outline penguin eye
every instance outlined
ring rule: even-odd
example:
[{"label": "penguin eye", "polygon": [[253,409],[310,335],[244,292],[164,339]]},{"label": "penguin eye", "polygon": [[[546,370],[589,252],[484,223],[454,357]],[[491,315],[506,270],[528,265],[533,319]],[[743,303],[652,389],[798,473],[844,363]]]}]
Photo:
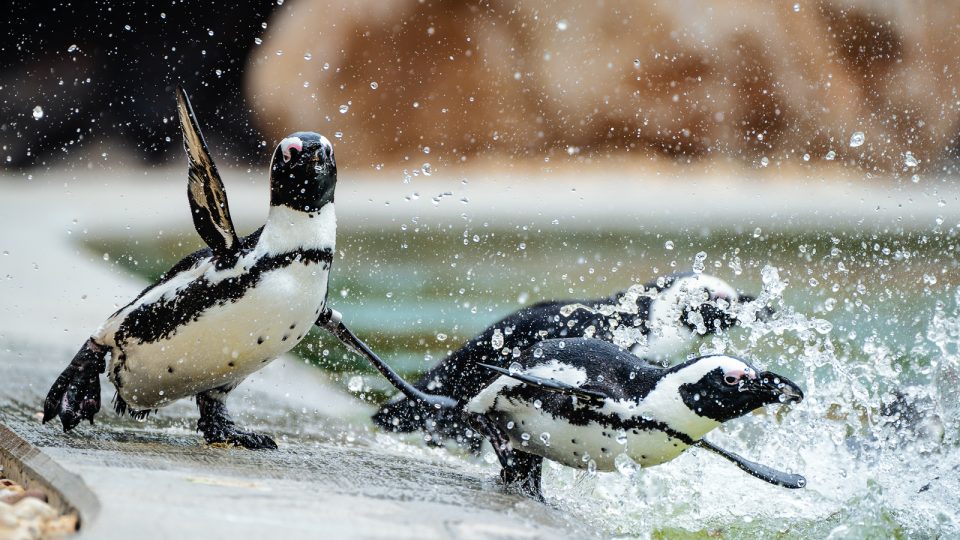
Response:
[{"label": "penguin eye", "polygon": [[733,386],[739,383],[740,378],[734,375],[730,374],[724,376],[724,382],[729,385]]}]

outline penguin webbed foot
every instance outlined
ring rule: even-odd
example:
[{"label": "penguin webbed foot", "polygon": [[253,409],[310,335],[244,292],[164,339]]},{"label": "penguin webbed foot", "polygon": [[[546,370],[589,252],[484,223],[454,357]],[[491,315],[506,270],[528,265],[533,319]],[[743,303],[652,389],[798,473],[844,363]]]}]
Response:
[{"label": "penguin webbed foot", "polygon": [[502,468],[501,473],[501,479],[505,485],[540,502],[545,502],[542,492],[541,484],[543,457],[519,451],[513,451],[513,457],[509,465]]},{"label": "penguin webbed foot", "polygon": [[236,425],[223,426],[213,431],[203,431],[204,440],[209,444],[222,443],[240,447],[252,450],[274,450],[278,448],[277,444],[270,436],[250,431],[243,430],[236,426]]},{"label": "penguin webbed foot", "polygon": [[97,345],[91,339],[86,342],[67,367],[59,376],[48,392],[44,402],[44,414],[41,422],[45,423],[57,416],[60,420],[65,433],[78,425],[83,420],[87,420],[92,424],[101,407],[101,392],[99,376],[105,369],[105,359],[108,349]]},{"label": "penguin webbed foot", "polygon": [[270,450],[278,448],[277,444],[270,436],[245,430],[237,426],[228,413],[225,406],[226,392],[214,390],[198,394],[196,400],[201,414],[196,428],[203,436],[205,441],[209,444],[221,443],[253,450]]},{"label": "penguin webbed foot", "polygon": [[493,420],[486,416],[477,414],[471,418],[472,423],[478,431],[489,440],[497,456],[502,468],[500,473],[500,477],[505,486],[523,495],[528,496],[540,502],[545,502],[542,492],[541,486],[542,466],[543,458],[535,455],[513,449],[508,436]]}]

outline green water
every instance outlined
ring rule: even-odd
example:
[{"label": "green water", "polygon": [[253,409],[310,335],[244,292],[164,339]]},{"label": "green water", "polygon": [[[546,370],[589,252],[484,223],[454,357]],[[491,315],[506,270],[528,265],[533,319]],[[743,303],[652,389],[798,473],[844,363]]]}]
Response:
[{"label": "green water", "polygon": [[[598,298],[671,272],[690,271],[696,253],[707,252],[706,272],[719,276],[745,292],[756,294],[761,290],[760,270],[767,265],[775,266],[786,285],[784,304],[831,322],[837,347],[858,347],[867,337],[880,338],[894,346],[905,367],[924,362],[927,352],[914,350],[915,339],[923,334],[936,301],[949,296],[959,282],[956,236],[931,234],[829,233],[743,233],[612,231],[563,235],[523,229],[432,230],[424,227],[417,231],[340,231],[330,288],[331,304],[343,313],[348,324],[396,367],[408,375],[418,373],[499,318],[524,305],[547,298]],[[96,253],[109,253],[114,264],[153,280],[182,256],[202,246],[191,230],[177,235],[138,240],[108,239],[88,243]],[[331,372],[373,371],[315,330],[296,352]]]},{"label": "green water", "polygon": [[[778,278],[766,285],[779,312],[771,326],[733,330],[730,334],[691,344],[690,353],[722,350],[740,355],[802,383],[809,398],[795,410],[741,420],[717,437],[737,450],[782,466],[795,463],[810,479],[810,487],[797,493],[762,485],[724,465],[685,454],[675,461],[700,470],[698,481],[708,474],[732,474],[726,488],[746,499],[737,503],[715,492],[715,484],[698,484],[678,466],[652,468],[634,476],[613,474],[585,480],[571,469],[549,469],[546,488],[604,529],[617,534],[677,538],[769,536],[791,538],[827,537],[854,538],[960,534],[954,507],[958,497],[955,421],[945,421],[943,433],[931,439],[894,432],[877,412],[896,390],[912,386],[935,403],[932,412],[955,411],[934,386],[945,365],[944,351],[955,353],[957,344],[927,335],[936,312],[960,320],[954,300],[959,281],[956,231],[900,232],[767,232],[750,227],[742,232],[695,230],[645,230],[562,233],[521,226],[492,228],[439,225],[377,231],[340,230],[330,289],[331,305],[343,313],[348,324],[390,363],[407,376],[415,376],[503,315],[542,298],[597,298],[671,272],[690,271],[697,252],[706,252],[706,271],[753,295],[761,292],[763,268],[774,267]],[[200,244],[192,230],[173,236],[104,239],[87,245],[96,254],[108,253],[119,269],[153,279]],[[316,330],[294,351],[344,384],[357,374],[364,375],[365,393],[378,400],[390,390],[369,367]],[[924,480],[936,478],[928,492],[918,490]],[[744,504],[756,507],[744,517],[736,513]],[[764,501],[784,517],[756,506]],[[681,485],[681,491],[664,490],[663,485]],[[585,491],[593,496],[576,504]]]}]

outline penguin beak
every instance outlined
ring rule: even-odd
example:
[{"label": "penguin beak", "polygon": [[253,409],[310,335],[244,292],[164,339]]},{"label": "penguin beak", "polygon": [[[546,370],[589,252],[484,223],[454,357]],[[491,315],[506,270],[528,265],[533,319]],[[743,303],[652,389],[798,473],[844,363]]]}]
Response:
[{"label": "penguin beak", "polygon": [[760,373],[752,383],[752,390],[764,398],[764,401],[769,404],[778,403],[800,403],[804,396],[800,387],[795,383],[784,377],[772,372],[766,371]]}]

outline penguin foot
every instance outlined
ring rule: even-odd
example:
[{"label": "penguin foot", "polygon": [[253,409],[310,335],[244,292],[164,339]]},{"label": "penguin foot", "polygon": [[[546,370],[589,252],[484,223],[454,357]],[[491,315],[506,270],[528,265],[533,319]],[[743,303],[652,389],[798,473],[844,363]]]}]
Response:
[{"label": "penguin foot", "polygon": [[272,438],[267,435],[243,430],[233,425],[210,432],[203,432],[205,441],[209,444],[226,444],[253,450],[273,450],[278,448],[277,444]]},{"label": "penguin foot", "polygon": [[508,465],[501,470],[501,479],[505,485],[540,502],[545,502],[541,487],[542,467],[543,457],[514,450],[513,455]]},{"label": "penguin foot", "polygon": [[541,488],[542,465],[543,457],[513,449],[507,434],[495,421],[485,415],[477,414],[470,418],[471,423],[477,430],[489,440],[497,456],[502,468],[500,473],[500,477],[505,486],[540,502],[545,502]]},{"label": "penguin foot", "polygon": [[105,370],[105,358],[109,349],[96,345],[92,339],[86,342],[68,366],[60,375],[49,390],[44,403],[43,424],[56,417],[60,419],[64,432],[71,430],[83,420],[87,420],[92,424],[95,415],[99,412],[101,404],[99,375]]},{"label": "penguin foot", "polygon": [[212,444],[222,443],[254,450],[269,449],[277,449],[278,447],[275,441],[269,436],[240,429],[231,418],[225,406],[225,400],[229,389],[215,389],[197,394],[196,399],[200,414],[197,428],[203,435],[206,442]]}]

